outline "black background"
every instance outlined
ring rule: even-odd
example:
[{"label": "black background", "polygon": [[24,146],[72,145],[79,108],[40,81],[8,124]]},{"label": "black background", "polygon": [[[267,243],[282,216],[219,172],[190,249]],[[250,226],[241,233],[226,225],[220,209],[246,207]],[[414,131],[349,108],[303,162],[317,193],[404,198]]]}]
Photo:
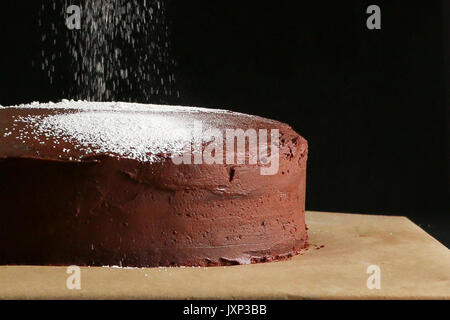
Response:
[{"label": "black background", "polygon": [[[269,117],[288,123],[309,141],[309,154],[307,188],[307,208],[311,210],[406,215],[444,243],[450,246],[449,217],[449,119],[450,75],[448,71],[450,35],[450,11],[444,1],[257,1],[234,0],[176,1],[167,1],[167,12],[170,23],[172,53],[177,63],[175,71],[180,98],[156,99],[152,103],[170,103],[224,108]],[[0,11],[0,105],[8,105],[33,101],[59,101],[64,83],[50,84],[46,73],[30,64],[41,53],[41,35],[43,31],[37,22],[37,15],[42,1],[2,1]],[[366,7],[374,3],[381,7],[382,30],[368,30],[366,26]],[[141,101],[140,97],[120,97],[125,100]]]}]

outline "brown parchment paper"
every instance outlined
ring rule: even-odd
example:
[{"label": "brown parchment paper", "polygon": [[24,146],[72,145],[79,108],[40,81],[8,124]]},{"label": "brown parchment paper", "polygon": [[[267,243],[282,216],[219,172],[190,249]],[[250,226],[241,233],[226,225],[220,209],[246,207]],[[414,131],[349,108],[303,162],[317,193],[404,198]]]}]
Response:
[{"label": "brown parchment paper", "polygon": [[[159,268],[127,269],[92,267],[81,267],[81,290],[69,290],[66,286],[67,275],[65,267],[21,266],[0,266],[0,299],[179,299],[338,299],[342,298],[359,299],[414,299],[427,298],[450,299],[450,250],[441,244],[405,217],[382,216],[313,212],[306,212],[311,247],[302,254],[288,261],[242,266],[197,268]],[[369,265],[380,266],[381,289],[368,289],[366,283],[369,276],[366,272]]]}]

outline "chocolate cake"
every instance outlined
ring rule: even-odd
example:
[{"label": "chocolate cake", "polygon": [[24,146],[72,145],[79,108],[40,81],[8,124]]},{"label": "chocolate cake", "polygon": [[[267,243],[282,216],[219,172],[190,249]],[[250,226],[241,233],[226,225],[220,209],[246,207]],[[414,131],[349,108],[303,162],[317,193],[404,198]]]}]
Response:
[{"label": "chocolate cake", "polygon": [[[304,216],[307,142],[288,125],[273,120],[224,110],[112,102],[108,103],[63,100],[59,103],[31,104],[0,108],[0,264],[119,266],[142,267],[167,266],[207,266],[245,264],[288,258],[304,248],[307,238]],[[238,134],[245,134],[240,143]],[[234,132],[236,137],[228,138]]]}]

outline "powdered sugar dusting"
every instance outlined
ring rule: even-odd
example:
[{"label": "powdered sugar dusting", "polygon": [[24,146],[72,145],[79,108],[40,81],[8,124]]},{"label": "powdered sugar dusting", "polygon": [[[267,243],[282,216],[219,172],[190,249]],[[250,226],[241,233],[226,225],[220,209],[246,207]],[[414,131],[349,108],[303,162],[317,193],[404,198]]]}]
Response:
[{"label": "powdered sugar dusting", "polygon": [[70,100],[64,99],[60,102],[54,103],[55,102],[42,103],[34,101],[34,102],[27,104],[22,104],[2,108],[38,109],[53,109],[68,110],[91,111],[118,111],[141,112],[185,112],[192,113],[197,112],[220,113],[230,113],[230,111],[222,109],[215,109],[195,107],[165,105],[132,103],[126,102],[91,102],[83,100]]},{"label": "powdered sugar dusting", "polygon": [[[195,137],[193,115],[197,115],[195,119],[203,119],[203,115],[207,113],[208,117],[202,121],[206,129],[223,120],[220,114],[238,114],[225,110],[190,107],[140,104],[119,102],[93,102],[64,100],[58,103],[33,103],[15,106],[6,108],[29,109],[49,109],[49,113],[34,115],[17,116],[14,121],[24,123],[27,131],[20,132],[18,138],[24,141],[31,138],[39,140],[39,144],[46,144],[48,140],[54,140],[56,144],[67,143],[86,156],[104,154],[146,162],[154,162],[161,155],[181,153],[195,141],[199,141]],[[70,159],[71,149],[63,148],[62,152]],[[249,115],[239,114],[243,116]]]},{"label": "powdered sugar dusting", "polygon": [[162,115],[129,113],[129,114],[102,112],[82,112],[67,114],[54,115],[46,117],[38,123],[36,130],[40,134],[51,132],[67,142],[77,141],[77,146],[88,153],[92,153],[94,148],[96,153],[116,154],[126,158],[142,161],[153,161],[158,154],[168,154],[174,152],[181,152],[186,145],[190,143],[191,130],[188,123],[177,117],[166,117]]}]

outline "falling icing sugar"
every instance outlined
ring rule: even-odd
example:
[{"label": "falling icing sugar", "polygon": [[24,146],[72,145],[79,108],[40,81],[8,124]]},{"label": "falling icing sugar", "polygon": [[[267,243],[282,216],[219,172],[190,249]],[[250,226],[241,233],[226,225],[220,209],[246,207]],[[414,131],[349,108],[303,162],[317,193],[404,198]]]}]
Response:
[{"label": "falling icing sugar", "polygon": [[[80,6],[81,10],[81,30],[69,30],[62,22],[67,16],[66,10],[70,5],[80,3],[67,0],[60,2],[43,3],[40,13],[39,21],[44,31],[42,37],[41,68],[47,72],[50,83],[71,84],[64,90],[63,95],[91,101],[101,101],[120,100],[168,103],[179,100],[179,93],[175,88],[175,77],[174,72],[175,62],[170,55],[169,24],[166,18],[166,5],[164,1],[156,0],[147,0],[136,2],[125,0],[97,0],[83,1]],[[66,74],[69,69],[70,75]]]}]

